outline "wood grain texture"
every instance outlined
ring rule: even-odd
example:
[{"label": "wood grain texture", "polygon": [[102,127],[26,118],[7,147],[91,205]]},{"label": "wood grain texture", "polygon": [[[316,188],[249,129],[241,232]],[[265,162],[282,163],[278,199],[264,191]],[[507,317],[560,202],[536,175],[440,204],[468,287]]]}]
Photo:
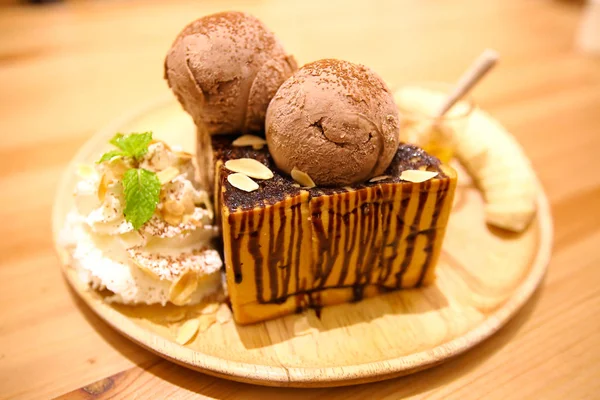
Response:
[{"label": "wood grain texture", "polygon": [[[527,301],[544,276],[551,252],[553,229],[548,203],[544,193],[540,193],[537,218],[524,233],[514,234],[486,226],[482,195],[465,172],[457,165],[459,179],[453,208],[434,284],[422,289],[396,292],[352,304],[324,307],[319,318],[311,311],[248,326],[239,326],[232,322],[212,325],[207,331],[198,333],[193,341],[184,347],[175,343],[179,329],[186,319],[170,324],[169,315],[181,313],[177,308],[156,306],[109,306],[98,293],[89,290],[79,282],[76,271],[68,267],[69,254],[59,247],[68,281],[82,299],[103,319],[121,333],[161,356],[202,372],[239,381],[271,386],[312,387],[340,386],[375,381],[412,373],[441,363],[469,349],[494,333]],[[54,208],[53,229],[57,241],[68,212],[74,208],[72,194],[77,182],[76,165],[85,164],[91,165],[98,159],[114,132],[135,132],[153,130],[155,137],[194,153],[194,125],[175,100],[169,98],[108,126],[86,143],[68,168],[59,186]],[[195,307],[186,307],[188,319],[198,318],[193,314]]]},{"label": "wood grain texture", "polygon": [[[582,2],[512,0],[431,2],[393,1],[382,2],[338,1],[177,1],[133,1],[125,2],[78,2],[39,7],[0,8],[0,205],[0,282],[0,398],[46,398],[64,394],[114,374],[124,377],[108,397],[206,398],[328,398],[352,399],[371,398],[552,399],[591,399],[600,392],[599,289],[600,183],[598,150],[600,146],[600,61],[573,48]],[[223,9],[245,9],[264,19],[302,63],[324,57],[337,57],[368,64],[394,86],[409,81],[454,80],[483,47],[494,47],[503,55],[499,66],[474,93],[479,103],[501,121],[522,142],[547,192],[555,222],[556,242],[548,274],[533,300],[491,339],[444,365],[406,377],[348,388],[295,390],[254,386],[206,376],[162,360],[117,334],[71,294],[61,275],[51,238],[50,210],[58,179],[72,155],[98,128],[146,100],[169,93],[162,79],[162,59],[177,31],[193,17]]]}]

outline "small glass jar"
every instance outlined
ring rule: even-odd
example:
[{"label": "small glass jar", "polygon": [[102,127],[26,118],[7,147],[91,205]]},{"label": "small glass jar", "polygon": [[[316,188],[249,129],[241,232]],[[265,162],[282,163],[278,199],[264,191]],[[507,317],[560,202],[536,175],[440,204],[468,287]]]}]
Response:
[{"label": "small glass jar", "polygon": [[395,91],[395,98],[400,114],[400,141],[417,145],[446,164],[453,158],[458,138],[465,130],[469,121],[469,117],[475,106],[470,98],[464,98],[453,106],[444,116],[437,119],[436,115],[453,88],[451,84],[432,82],[426,82],[406,85],[401,87]]}]

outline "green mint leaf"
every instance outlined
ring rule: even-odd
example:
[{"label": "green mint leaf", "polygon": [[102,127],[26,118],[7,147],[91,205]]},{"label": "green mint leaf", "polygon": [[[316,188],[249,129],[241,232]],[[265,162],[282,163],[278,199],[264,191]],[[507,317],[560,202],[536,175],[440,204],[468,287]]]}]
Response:
[{"label": "green mint leaf", "polygon": [[125,135],[117,133],[109,142],[121,150],[128,156],[139,159],[147,153],[149,144],[152,140],[152,132],[147,132],[143,133],[133,133]]},{"label": "green mint leaf", "polygon": [[121,133],[117,133],[109,142],[111,144],[117,147],[121,147],[119,145],[119,141],[125,136]]},{"label": "green mint leaf", "polygon": [[102,155],[102,156],[98,162],[97,160],[97,164],[99,164],[103,162],[112,160],[113,158],[118,157],[126,156],[126,155],[123,151],[119,150],[111,150]]},{"label": "green mint leaf", "polygon": [[132,168],[125,172],[122,182],[124,190],[125,200],[125,206],[124,213],[126,220],[130,222],[136,230],[139,228],[152,217],[159,201],[161,185],[156,173],[140,168]]}]

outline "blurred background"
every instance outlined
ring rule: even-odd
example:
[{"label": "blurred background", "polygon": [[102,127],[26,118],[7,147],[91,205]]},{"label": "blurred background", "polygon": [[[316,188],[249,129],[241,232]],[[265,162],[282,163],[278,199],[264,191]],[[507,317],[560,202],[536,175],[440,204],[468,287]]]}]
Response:
[{"label": "blurred background", "polygon": [[[531,398],[545,398],[553,383],[562,387],[563,398],[570,398],[570,386],[594,395],[592,373],[586,366],[598,361],[597,311],[598,219],[600,176],[595,172],[599,167],[600,133],[600,12],[598,2],[555,0],[331,0],[187,0],[122,0],[27,2],[0,0],[0,238],[0,310],[0,376],[12,373],[0,393],[29,393],[31,398],[49,398],[131,367],[131,356],[140,364],[154,357],[109,330],[99,335],[75,306],[62,280],[51,237],[50,216],[56,185],[69,160],[86,140],[106,124],[161,96],[172,96],[163,77],[163,59],[176,35],[189,22],[203,15],[224,10],[242,10],[254,14],[273,30],[300,64],[327,57],[362,63],[377,71],[393,88],[413,81],[454,81],[484,48],[494,48],[502,55],[499,65],[473,92],[476,102],[504,124],[525,148],[552,204],[556,227],[556,249],[543,294],[534,315],[515,338],[490,342],[452,364],[410,378],[411,384],[397,384],[388,392],[430,387],[432,380],[456,389],[452,397],[498,389],[505,394],[527,389]],[[524,360],[515,355],[540,343],[538,330],[547,330],[544,347]],[[465,374],[467,383],[478,386],[479,392],[460,386],[458,371]],[[500,343],[509,350],[495,353]],[[577,308],[588,300],[596,305]],[[480,366],[482,353],[489,357]]]},{"label": "blurred background", "polygon": [[[587,5],[582,1],[533,0],[373,1],[342,0],[320,1],[233,0],[229,1],[57,1],[34,3],[0,0],[0,103],[0,128],[12,134],[0,136],[0,147],[7,152],[35,143],[40,151],[27,158],[1,162],[8,171],[24,170],[34,163],[55,167],[63,164],[94,131],[130,110],[159,96],[168,96],[169,90],[163,78],[163,60],[169,46],[182,27],[199,16],[227,9],[246,10],[264,20],[301,64],[328,56],[365,64],[383,76],[392,88],[407,82],[429,80],[453,82],[484,48],[492,47],[501,53],[501,64],[473,93],[478,104],[493,111],[519,139],[529,152],[544,138],[544,129],[550,124],[565,123],[564,130],[576,129],[577,115],[590,115],[577,106],[577,97],[598,96],[597,63],[592,51],[584,52],[578,44]],[[544,116],[548,113],[562,113],[570,117],[553,122]],[[580,87],[584,88],[569,100],[569,92]],[[554,172],[541,171],[543,181]],[[600,12],[596,11],[595,23],[600,26]],[[563,100],[553,102],[553,95]],[[600,32],[594,37],[600,41]]]}]

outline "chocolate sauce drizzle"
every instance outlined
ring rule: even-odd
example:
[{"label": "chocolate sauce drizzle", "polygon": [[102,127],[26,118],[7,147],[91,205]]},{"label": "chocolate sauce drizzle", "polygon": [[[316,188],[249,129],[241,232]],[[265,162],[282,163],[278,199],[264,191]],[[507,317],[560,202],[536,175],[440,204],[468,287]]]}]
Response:
[{"label": "chocolate sauce drizzle", "polygon": [[[387,280],[388,280],[393,268],[393,263],[398,254],[399,241],[401,237],[403,224],[401,224],[399,220],[395,231],[391,230],[392,213],[395,205],[392,201],[388,201],[387,206],[383,209],[387,209],[387,213],[385,216],[384,226],[386,230],[384,233],[383,248],[383,252],[385,252],[386,248],[391,248],[392,253],[390,257],[385,257],[385,253],[381,255],[380,264],[380,272],[377,283],[382,288]],[[408,204],[410,197],[406,198],[401,198],[398,213],[403,214],[408,206]],[[397,186],[392,184],[390,198],[394,199],[396,194]],[[391,242],[390,241],[390,236],[392,236]],[[404,190],[400,193],[403,194]]]},{"label": "chocolate sauce drizzle", "polygon": [[[422,267],[416,286],[421,286],[430,266],[437,233],[437,225],[450,185],[449,179],[443,179],[439,181],[430,228],[423,230],[419,228],[432,183],[428,181],[419,184],[415,218],[410,226],[404,224],[412,196],[413,184],[392,185],[380,185],[369,191],[361,190],[356,193],[355,201],[351,205],[349,192],[339,194],[328,199],[329,207],[325,208],[324,197],[311,198],[310,202],[313,239],[311,254],[302,254],[303,222],[300,197],[294,199],[290,208],[291,217],[286,216],[284,204],[272,205],[266,210],[243,212],[239,220],[240,228],[236,230],[236,220],[230,214],[232,266],[237,285],[243,281],[240,253],[243,236],[248,237],[247,248],[253,260],[254,280],[257,292],[257,302],[263,304],[272,303],[281,304],[291,296],[295,297],[297,312],[309,307],[319,310],[322,306],[321,291],[332,288],[341,289],[352,288],[352,301],[362,300],[367,285],[373,285],[383,292],[402,288],[403,277],[413,260],[416,239],[420,235],[425,235],[427,242],[424,249],[427,255]],[[302,275],[300,269],[301,257],[311,257],[314,277],[310,285]],[[268,255],[261,249],[259,233],[267,218],[269,224]],[[406,249],[393,283],[388,282],[398,258],[401,239],[406,241]],[[350,269],[350,255],[355,246],[359,247],[355,264],[353,282],[346,283]],[[266,268],[268,272],[271,295],[267,298],[264,288],[263,272]],[[335,268],[336,261],[340,262],[339,275],[333,282],[328,282]],[[285,245],[286,228],[291,230],[289,245]],[[295,288],[290,288],[291,274],[294,274]],[[396,217],[396,229],[391,229],[391,219]],[[396,192],[401,188],[400,199],[394,203]],[[322,216],[325,211],[330,214],[325,224]],[[279,225],[275,233],[275,220],[278,216]],[[391,248],[391,255],[386,257],[386,248]],[[404,240],[402,235],[407,228],[409,232]],[[357,197],[360,207],[356,207]],[[384,227],[380,236],[380,226]]]},{"label": "chocolate sauce drizzle", "polygon": [[431,259],[433,255],[433,248],[435,243],[435,239],[438,231],[437,225],[443,204],[444,204],[448,191],[450,183],[449,179],[440,181],[438,191],[436,195],[436,205],[432,217],[431,228],[424,231],[427,239],[427,244],[425,248],[427,255],[425,260],[422,266],[420,275],[416,285],[418,287],[422,286],[424,279],[431,264]]},{"label": "chocolate sauce drizzle", "polygon": [[[261,250],[259,234],[260,229],[262,226],[265,215],[265,213],[259,212],[257,221],[254,220],[255,213],[248,214],[249,223],[248,223],[250,234],[249,232],[248,250],[254,260],[254,275],[257,292],[257,301],[260,303],[265,303],[263,287],[263,263],[264,257]],[[269,273],[271,286],[271,290],[273,290],[273,276],[276,272],[269,269]],[[239,247],[237,251],[239,252]]]},{"label": "chocolate sauce drizzle", "polygon": [[[293,296],[297,313],[309,307],[320,311],[322,304],[322,291],[328,289],[351,290],[353,302],[364,298],[366,288],[370,285],[383,292],[395,290],[402,287],[423,285],[432,264],[438,231],[437,226],[451,182],[440,166],[440,162],[415,146],[401,143],[392,162],[384,174],[392,177],[377,183],[367,183],[355,185],[352,192],[345,188],[315,188],[307,190],[300,188],[288,177],[278,171],[271,158],[267,148],[236,147],[230,144],[238,135],[217,135],[212,138],[213,158],[223,162],[235,158],[254,158],[275,172],[275,178],[258,182],[261,189],[250,193],[242,192],[231,187],[226,178],[230,172],[222,166],[219,171],[219,182],[223,190],[219,200],[231,213],[228,218],[230,229],[230,259],[235,285],[253,277],[257,293],[256,302],[264,304],[281,304]],[[401,172],[408,169],[424,169],[438,172],[438,178],[419,184],[403,183],[399,178]],[[417,267],[414,262],[416,240],[421,234],[426,238],[424,249],[426,256],[420,268],[417,281],[406,282],[405,272]],[[432,217],[428,229],[420,230],[425,204],[432,193],[428,192],[435,181],[438,185]],[[410,225],[405,224],[409,207],[417,209]],[[308,225],[311,238],[310,245],[304,242],[305,229]],[[243,246],[250,257],[241,258]],[[260,239],[268,229],[269,238]],[[413,188],[420,191],[417,196],[413,196]]]},{"label": "chocolate sauce drizzle", "polygon": [[[406,248],[405,255],[400,267],[400,271],[396,275],[396,281],[395,288],[399,290],[402,286],[402,279],[406,271],[411,264],[414,253],[415,244],[417,236],[420,234],[419,227],[424,209],[424,207],[429,195],[428,191],[431,181],[426,181],[420,184],[419,189],[421,190],[419,194],[418,201],[417,211],[412,225],[409,225],[409,232],[406,238]],[[402,215],[402,219],[404,219],[404,215]]]},{"label": "chocolate sauce drizzle", "polygon": [[234,273],[234,279],[236,284],[241,283],[243,279],[242,272],[242,267],[240,257],[240,250],[242,243],[242,236],[246,228],[247,218],[247,214],[245,213],[241,215],[240,227],[239,231],[236,235],[236,228],[235,219],[234,215],[230,214],[228,218],[228,221],[230,225],[231,237],[231,243],[232,253],[231,257],[232,261],[232,266]]},{"label": "chocolate sauce drizzle", "polygon": [[[342,216],[342,220],[347,234],[343,249],[345,254],[350,254],[356,243],[357,237],[357,227],[356,220],[358,211],[355,207],[350,211],[350,195],[344,195],[344,207],[346,211]],[[347,277],[349,271],[350,255],[349,256],[343,257],[341,270],[337,285],[338,286],[343,285]],[[353,225],[349,224],[352,218]]]},{"label": "chocolate sauce drizzle", "polygon": [[[303,235],[303,228],[302,213],[300,207],[300,203],[292,208],[292,213],[293,217],[292,220],[293,226],[297,227],[298,233],[298,237],[296,240],[295,246],[296,250],[295,249],[296,258],[290,267],[294,269],[295,279],[296,284],[295,293],[299,293],[307,288],[305,283],[303,288],[300,284],[300,270],[301,248],[302,243],[301,239]],[[293,235],[290,244],[290,248],[294,247]],[[297,216],[297,222],[295,217],[293,216]]]}]

